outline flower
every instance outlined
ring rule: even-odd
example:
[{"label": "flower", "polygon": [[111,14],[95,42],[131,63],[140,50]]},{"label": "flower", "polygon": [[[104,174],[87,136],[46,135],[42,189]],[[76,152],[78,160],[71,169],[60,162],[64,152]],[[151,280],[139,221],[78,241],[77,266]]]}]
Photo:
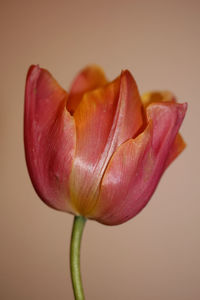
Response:
[{"label": "flower", "polygon": [[50,206],[56,209],[96,220],[103,224],[114,225],[122,223],[130,219],[140,212],[150,199],[163,173],[167,167],[186,146],[178,132],[187,110],[187,104],[178,104],[170,92],[157,92],[147,93],[141,98],[135,81],[130,72],[126,70],[112,82],[108,82],[102,70],[96,66],[90,66],[81,71],[74,81],[68,93],[58,84],[48,71],[37,66],[31,66],[27,76],[25,97],[24,132],[25,152],[28,169],[34,188],[41,199]]}]

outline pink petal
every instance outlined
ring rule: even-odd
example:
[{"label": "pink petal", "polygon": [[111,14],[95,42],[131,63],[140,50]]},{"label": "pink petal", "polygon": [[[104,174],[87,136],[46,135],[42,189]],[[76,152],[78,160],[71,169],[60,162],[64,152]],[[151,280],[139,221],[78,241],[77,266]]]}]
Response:
[{"label": "pink petal", "polygon": [[73,114],[79,104],[83,96],[83,94],[87,92],[103,86],[107,83],[104,73],[98,66],[93,65],[87,67],[81,71],[75,79],[71,87],[67,103],[67,109]]},{"label": "pink petal", "polygon": [[28,73],[27,78],[25,96],[24,132],[24,137],[26,157],[27,164],[31,179],[36,191],[43,201],[55,208],[60,210],[71,211],[69,203],[69,188],[68,184],[75,148],[75,126],[73,118],[66,109],[67,94],[52,77],[49,72],[36,66],[31,66]]},{"label": "pink petal", "polygon": [[113,156],[106,170],[102,181],[100,194],[98,202],[94,210],[90,213],[90,217],[97,220],[102,223],[112,225],[123,223],[133,217],[142,210],[143,207],[147,204],[155,189],[165,168],[169,153],[175,139],[180,126],[182,122],[187,108],[186,104],[164,103],[162,104],[153,104],[147,107],[147,113],[148,125],[144,132],[134,139],[128,141],[119,147]]},{"label": "pink petal", "polygon": [[[169,91],[151,91],[153,92],[148,92],[142,95],[142,101],[144,106],[146,107],[151,104],[153,103],[164,102],[171,102],[175,103],[176,102],[176,98],[173,93],[172,93]],[[184,141],[180,134],[178,133],[172,146],[171,147],[168,158],[166,162],[166,167],[184,150],[185,146],[186,146]]]},{"label": "pink petal", "polygon": [[77,135],[76,154],[71,179],[71,196],[79,213],[86,216],[93,208],[97,199],[99,191],[99,185],[105,169],[110,158],[117,147],[122,143],[135,135],[143,124],[142,111],[142,107],[136,84],[132,76],[128,71],[124,71],[121,76],[111,83],[102,88],[86,94],[74,114],[76,126]]}]

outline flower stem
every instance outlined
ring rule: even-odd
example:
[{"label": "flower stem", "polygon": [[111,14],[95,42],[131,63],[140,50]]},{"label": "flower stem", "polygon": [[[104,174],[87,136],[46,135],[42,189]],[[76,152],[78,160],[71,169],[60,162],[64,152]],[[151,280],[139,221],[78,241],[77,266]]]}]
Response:
[{"label": "flower stem", "polygon": [[84,293],[82,285],[80,269],[80,247],[82,235],[84,227],[86,220],[84,217],[80,216],[75,216],[73,225],[71,238],[70,253],[70,261],[71,277],[73,288],[75,300],[84,300]]}]

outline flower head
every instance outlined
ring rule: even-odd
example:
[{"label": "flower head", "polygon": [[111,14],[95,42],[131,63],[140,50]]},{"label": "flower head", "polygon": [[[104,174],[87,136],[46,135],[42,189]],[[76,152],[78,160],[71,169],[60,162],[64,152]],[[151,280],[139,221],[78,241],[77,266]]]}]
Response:
[{"label": "flower head", "polygon": [[96,66],[90,66],[81,71],[74,81],[68,93],[58,84],[48,71],[37,66],[31,66],[27,76],[25,96],[24,134],[26,159],[29,172],[34,188],[42,200],[53,208],[94,219],[104,224],[113,225],[125,222],[140,212],[150,199],[163,173],[167,167],[185,147],[184,141],[178,132],[185,115],[187,104],[178,104],[170,92],[157,92],[147,93],[141,98],[135,81],[130,72],[126,70],[112,82],[108,82],[102,70]]}]

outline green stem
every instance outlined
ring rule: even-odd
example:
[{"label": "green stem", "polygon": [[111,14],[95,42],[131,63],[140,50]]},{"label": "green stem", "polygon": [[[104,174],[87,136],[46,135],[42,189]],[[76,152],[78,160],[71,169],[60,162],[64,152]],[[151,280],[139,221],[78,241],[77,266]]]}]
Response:
[{"label": "green stem", "polygon": [[84,217],[80,216],[75,216],[73,225],[71,238],[70,253],[70,261],[71,277],[73,288],[75,300],[85,300],[84,295],[81,278],[80,267],[80,247],[82,235],[84,227],[86,220]]}]

